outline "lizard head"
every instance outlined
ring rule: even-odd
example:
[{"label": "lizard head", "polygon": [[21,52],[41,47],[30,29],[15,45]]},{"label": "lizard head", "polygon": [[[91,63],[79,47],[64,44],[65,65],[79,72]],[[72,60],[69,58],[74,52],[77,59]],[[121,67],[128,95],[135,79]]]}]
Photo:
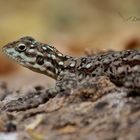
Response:
[{"label": "lizard head", "polygon": [[51,46],[37,41],[33,38],[28,36],[24,37],[23,37],[16,41],[9,43],[2,48],[3,52],[11,59],[15,61],[19,64],[32,70],[49,76],[55,79],[56,79],[59,71],[59,68],[63,67],[63,61],[68,57],[66,56],[65,56],[61,53],[55,48]]}]

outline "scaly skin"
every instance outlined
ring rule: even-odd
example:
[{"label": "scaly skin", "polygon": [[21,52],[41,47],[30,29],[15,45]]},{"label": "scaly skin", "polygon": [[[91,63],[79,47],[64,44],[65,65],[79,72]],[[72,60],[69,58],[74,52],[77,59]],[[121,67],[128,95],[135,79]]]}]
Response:
[{"label": "scaly skin", "polygon": [[[31,37],[23,37],[23,38],[8,44],[3,47],[3,52],[9,57],[15,61],[19,64],[32,70],[36,72],[44,74],[56,80],[56,85],[53,89],[49,89],[41,94],[41,100],[34,99],[34,94],[29,96],[31,97],[27,101],[30,105],[24,107],[20,97],[20,100],[10,102],[3,108],[11,111],[16,110],[23,110],[27,108],[31,108],[39,105],[40,104],[45,102],[56,95],[61,92],[65,92],[70,93],[72,89],[74,89],[85,79],[99,77],[105,76],[113,83],[117,86],[122,87],[129,89],[140,91],[140,51],[132,50],[118,51],[110,51],[96,55],[88,57],[82,57],[78,58],[65,55],[60,52],[55,48],[51,46],[37,41]],[[35,104],[31,104],[33,100],[37,100]],[[17,108],[17,104],[19,104],[18,106]]]}]

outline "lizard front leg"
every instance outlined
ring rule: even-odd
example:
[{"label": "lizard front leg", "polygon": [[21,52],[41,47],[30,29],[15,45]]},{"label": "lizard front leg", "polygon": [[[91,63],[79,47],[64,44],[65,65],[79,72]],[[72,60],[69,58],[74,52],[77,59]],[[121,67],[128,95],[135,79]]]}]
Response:
[{"label": "lizard front leg", "polygon": [[62,75],[58,76],[58,79],[56,83],[56,86],[53,88],[45,90],[33,92],[27,95],[20,97],[16,100],[13,100],[5,104],[2,108],[2,110],[11,111],[21,111],[26,110],[32,108],[34,108],[46,102],[51,98],[55,97],[57,94],[66,93],[64,94],[69,94],[73,88],[77,86],[78,83],[76,79],[75,74],[69,74],[71,73],[67,74],[65,72],[65,76],[64,74],[60,74]]}]

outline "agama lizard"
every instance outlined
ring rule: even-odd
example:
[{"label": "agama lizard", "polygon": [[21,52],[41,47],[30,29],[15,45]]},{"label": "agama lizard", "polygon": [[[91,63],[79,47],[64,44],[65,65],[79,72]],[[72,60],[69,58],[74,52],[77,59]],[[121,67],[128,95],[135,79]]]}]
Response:
[{"label": "agama lizard", "polygon": [[[31,95],[23,97],[25,99],[20,98],[16,100],[10,102],[6,104],[4,108],[11,111],[16,110],[23,110],[27,108],[37,107],[38,105],[47,101],[57,95],[58,93],[67,91],[68,92],[77,87],[84,79],[96,77],[100,78],[102,76],[106,76],[113,83],[117,86],[122,87],[128,89],[136,90],[140,91],[140,51],[136,50],[112,51],[110,51],[96,55],[92,56],[88,56],[80,57],[79,58],[65,55],[60,52],[55,48],[47,44],[42,43],[38,41],[31,37],[27,36],[20,39],[11,43],[9,43],[3,47],[3,52],[11,59],[15,60],[19,64],[33,71],[44,74],[56,80],[56,84],[54,88],[45,90],[46,92],[36,95]],[[21,106],[25,100],[29,102],[28,106]],[[37,100],[38,96],[41,96],[41,99]],[[32,100],[36,100],[34,104],[32,104]]]}]

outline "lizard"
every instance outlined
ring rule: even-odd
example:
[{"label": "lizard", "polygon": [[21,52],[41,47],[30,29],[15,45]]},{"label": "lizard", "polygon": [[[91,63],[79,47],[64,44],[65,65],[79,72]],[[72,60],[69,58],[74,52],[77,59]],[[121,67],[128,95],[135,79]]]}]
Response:
[{"label": "lizard", "polygon": [[[100,78],[100,77],[105,76],[112,83],[118,87],[122,87],[128,89],[140,91],[140,50],[131,50],[113,51],[109,51],[101,53],[96,55],[90,56],[75,57],[63,54],[54,47],[45,43],[40,42],[33,38],[29,36],[25,36],[4,46],[2,50],[8,57],[16,62],[21,65],[31,70],[39,73],[44,74],[56,80],[56,84],[54,88],[48,89],[44,92],[31,93],[30,95],[25,95],[25,97],[21,97],[16,100],[11,101],[4,106],[4,110],[14,111],[15,110],[24,110],[27,108],[32,108],[36,107],[41,104],[56,96],[57,94],[61,93],[65,94],[66,93],[70,93],[72,89],[75,89],[83,80],[88,81],[85,79],[92,78],[97,78],[97,80],[91,80],[92,82],[95,81],[97,86]],[[26,103],[24,102],[28,102],[28,106],[22,104]],[[35,101],[33,104],[33,99]],[[42,96],[39,98],[37,97]]]}]

